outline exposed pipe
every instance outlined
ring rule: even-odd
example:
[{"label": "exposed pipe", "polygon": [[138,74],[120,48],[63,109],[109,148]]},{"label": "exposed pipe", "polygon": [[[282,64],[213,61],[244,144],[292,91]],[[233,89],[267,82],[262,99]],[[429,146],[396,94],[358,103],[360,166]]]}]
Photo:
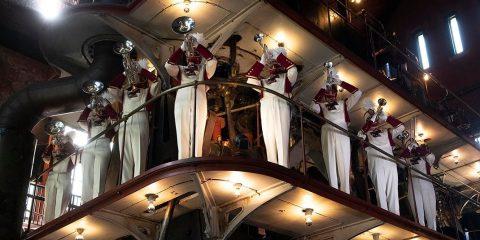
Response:
[{"label": "exposed pipe", "polygon": [[33,155],[34,143],[34,137],[30,132],[34,125],[41,119],[52,115],[82,110],[86,96],[81,92],[81,87],[86,81],[94,79],[107,83],[117,74],[121,72],[121,59],[113,51],[113,41],[104,41],[93,44],[94,59],[90,67],[79,75],[52,80],[45,83],[35,83],[12,95],[0,108],[0,235],[4,239],[20,239],[29,177],[32,164],[31,160]]}]

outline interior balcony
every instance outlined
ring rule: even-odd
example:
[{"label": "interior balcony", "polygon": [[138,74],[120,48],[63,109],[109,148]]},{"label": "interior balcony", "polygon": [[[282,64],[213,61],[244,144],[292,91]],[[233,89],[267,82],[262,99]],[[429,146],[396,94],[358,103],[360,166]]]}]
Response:
[{"label": "interior balcony", "polygon": [[[160,92],[147,103],[155,104],[158,111],[153,119],[162,118],[151,133],[148,160],[150,169],[122,185],[117,181],[122,159],[118,156],[120,147],[114,140],[113,147],[117,169],[110,170],[113,180],[107,191],[91,201],[83,203],[73,196],[68,212],[47,224],[42,220],[43,183],[48,170],[37,166],[31,178],[24,225],[26,239],[74,239],[80,234],[89,239],[243,239],[250,228],[254,229],[253,237],[269,236],[275,239],[458,239],[458,218],[462,211],[450,203],[455,199],[476,209],[480,204],[471,194],[480,194],[474,186],[478,179],[477,162],[480,157],[479,147],[465,123],[478,115],[459,99],[452,97],[449,103],[469,114],[463,116],[444,114],[424,95],[425,87],[418,87],[418,83],[425,76],[423,71],[413,67],[403,75],[390,76],[383,68],[385,64],[371,55],[368,42],[358,36],[345,40],[346,30],[335,25],[353,25],[339,10],[322,2],[318,4],[321,21],[314,22],[301,12],[287,7],[283,1],[192,1],[187,14],[183,2],[169,1],[137,0],[115,5],[98,3],[74,2],[62,21],[51,24],[45,31],[42,47],[48,61],[74,75],[88,68],[93,62],[93,45],[98,42],[130,40],[149,61],[163,85]],[[352,140],[352,195],[347,194],[328,186],[319,136],[321,125],[328,121],[308,108],[324,77],[324,62],[332,62],[343,80],[361,89],[364,99],[376,101],[381,97],[388,101],[385,111],[401,120],[415,141],[427,143],[439,160],[432,177],[426,177],[434,183],[437,192],[439,215],[439,228],[452,229],[453,233],[431,230],[416,223],[406,201],[406,191],[410,166],[391,156],[405,173],[399,182],[401,207],[401,217],[375,206],[375,193],[367,173],[364,153],[356,133],[364,123],[364,112],[360,102],[351,110],[349,130],[343,130]],[[214,116],[226,118],[229,130],[238,131],[227,120],[250,112],[255,120],[252,131],[253,141],[248,151],[223,151],[233,142],[232,138],[216,144],[215,149],[205,154],[203,158],[177,159],[173,138],[161,145],[155,140],[168,129],[174,133],[173,110],[173,95],[181,88],[206,84],[211,87],[211,95],[223,87],[241,95],[251,96],[256,87],[245,83],[245,72],[261,55],[262,49],[253,39],[257,33],[265,33],[265,43],[272,46],[283,43],[290,59],[299,67],[299,79],[290,98],[286,98],[295,116],[292,120],[289,168],[265,161],[258,113],[258,96],[249,101],[234,100],[230,110],[223,101]],[[226,63],[231,57],[231,47],[237,50],[235,57],[238,64],[235,77],[229,80],[219,77],[207,82],[171,87],[163,65],[184,38],[171,30],[172,20],[183,15],[188,15],[197,21],[196,31],[204,33],[210,49],[218,59]],[[80,109],[68,108],[62,112],[60,106],[48,115],[76,129]],[[43,119],[31,131],[41,143],[49,141],[43,130],[48,119]],[[114,124],[113,129],[143,108],[145,104]],[[232,35],[240,36],[234,44],[228,42]],[[431,87],[439,88],[432,75]],[[358,45],[362,47],[359,52],[351,49]],[[347,98],[347,91],[342,91],[340,97]],[[217,94],[214,98],[225,99],[225,95]],[[155,197],[149,204],[148,196]],[[373,41],[382,41],[378,35]],[[411,66],[410,60],[402,57]],[[408,88],[408,84],[417,86]]]}]

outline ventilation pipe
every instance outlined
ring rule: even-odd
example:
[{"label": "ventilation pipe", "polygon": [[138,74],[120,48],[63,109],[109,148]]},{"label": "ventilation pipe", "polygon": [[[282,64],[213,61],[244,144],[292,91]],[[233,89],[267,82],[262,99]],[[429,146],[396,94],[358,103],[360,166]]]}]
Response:
[{"label": "ventilation pipe", "polygon": [[84,106],[84,95],[81,90],[82,84],[90,80],[99,80],[106,84],[117,74],[121,72],[121,58],[113,52],[114,41],[102,41],[92,45],[93,51],[93,61],[89,68],[82,73],[75,76],[61,78],[42,83],[33,84],[11,96],[0,109],[0,236],[4,239],[21,239],[21,230],[26,204],[26,196],[32,163],[34,148],[34,138],[30,131],[38,121],[48,116],[82,110]]}]

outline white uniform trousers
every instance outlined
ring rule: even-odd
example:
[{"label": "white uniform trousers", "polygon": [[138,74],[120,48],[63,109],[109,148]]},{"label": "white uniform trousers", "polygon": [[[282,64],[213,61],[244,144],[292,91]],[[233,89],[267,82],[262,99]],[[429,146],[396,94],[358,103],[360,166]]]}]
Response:
[{"label": "white uniform trousers", "polygon": [[82,198],[82,202],[84,203],[92,199],[97,197],[104,192],[105,188],[106,176],[111,154],[110,145],[110,138],[102,137],[90,143],[89,143],[83,151],[81,156],[81,160],[83,169]]},{"label": "white uniform trousers", "polygon": [[149,140],[149,130],[148,111],[139,111],[130,117],[126,123],[126,128],[124,123],[120,124],[118,137],[119,141],[119,151],[121,161],[123,157],[122,168],[122,183],[123,183],[144,172],[146,167],[146,162]]},{"label": "white uniform trousers", "polygon": [[261,123],[268,161],[281,165],[288,168],[289,166],[288,160],[289,152],[289,141],[290,119],[290,105],[284,100],[275,96],[264,95],[260,102]]},{"label": "white uniform trousers", "polygon": [[[377,200],[378,205],[382,208],[398,215],[400,215],[399,205],[398,188],[398,175],[396,163],[389,161],[387,156],[369,147],[366,148],[368,162],[368,166],[370,175],[375,188]],[[386,145],[382,146],[376,146],[384,151],[392,155],[392,149],[390,145]]]},{"label": "white uniform trousers", "polygon": [[349,182],[350,176],[350,158],[351,154],[350,139],[347,135],[334,127],[328,124],[324,124],[322,127],[321,138],[323,156],[327,170],[330,186],[331,186],[337,189],[339,188],[339,180],[340,182],[340,190],[346,193],[350,193],[350,186]]},{"label": "white uniform trousers", "polygon": [[55,172],[53,171],[49,173],[46,183],[45,190],[45,198],[44,221],[45,223],[49,222],[65,213],[70,201],[71,193],[71,176],[70,172]]},{"label": "white uniform trousers", "polygon": [[[432,183],[423,179],[416,177],[412,177],[412,181],[409,182],[408,199],[413,212],[415,217],[419,216],[418,217],[418,222],[423,226],[425,226],[425,218],[427,223],[428,228],[436,230],[436,200],[435,191]],[[413,190],[411,189],[413,185]],[[415,198],[413,197],[415,193]]]},{"label": "white uniform trousers", "polygon": [[[206,124],[208,111],[207,106],[206,87],[203,85],[198,85],[196,97],[196,107],[194,102],[195,96],[194,87],[188,87],[178,90],[175,101],[174,108],[174,112],[176,128],[178,151],[178,159],[183,159],[193,157],[192,151],[193,147],[192,145],[195,136],[195,157],[202,157],[202,152],[204,135]],[[194,122],[193,118],[195,109],[196,109],[195,134],[194,133]]]}]

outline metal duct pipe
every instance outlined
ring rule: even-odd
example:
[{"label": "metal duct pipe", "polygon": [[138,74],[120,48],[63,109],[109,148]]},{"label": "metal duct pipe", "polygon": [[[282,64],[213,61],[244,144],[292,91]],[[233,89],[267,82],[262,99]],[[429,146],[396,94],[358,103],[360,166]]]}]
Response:
[{"label": "metal duct pipe", "polygon": [[84,95],[81,90],[82,83],[94,79],[107,83],[117,74],[121,72],[121,58],[113,52],[114,41],[104,41],[93,44],[93,62],[89,68],[79,75],[49,81],[45,83],[39,83],[33,84],[11,96],[0,109],[0,236],[4,239],[20,239],[29,176],[32,165],[34,142],[34,138],[30,131],[37,122],[47,116],[81,110],[84,108]]}]

